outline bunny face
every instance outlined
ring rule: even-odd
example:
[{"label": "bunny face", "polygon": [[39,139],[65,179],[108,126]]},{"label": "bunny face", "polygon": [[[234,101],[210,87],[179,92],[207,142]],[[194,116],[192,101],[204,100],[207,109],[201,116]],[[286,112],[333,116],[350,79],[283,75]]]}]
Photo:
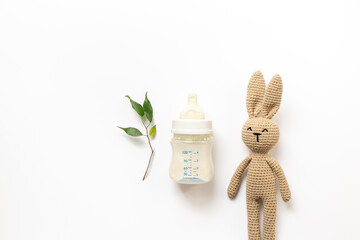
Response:
[{"label": "bunny face", "polygon": [[[282,93],[282,81],[280,75],[275,75],[271,80],[267,87],[266,87],[264,78],[261,72],[257,71],[252,76],[248,84],[247,101],[247,110],[250,118],[244,125],[242,129],[242,138],[247,147],[255,153],[266,153],[278,142],[279,136],[279,130],[277,124],[270,119],[276,114],[280,106]],[[263,115],[260,117],[260,112]]]},{"label": "bunny face", "polygon": [[242,138],[245,144],[252,152],[257,153],[266,153],[278,142],[279,136],[279,129],[277,125],[274,121],[270,119],[260,118],[251,118],[243,125],[242,130]]}]

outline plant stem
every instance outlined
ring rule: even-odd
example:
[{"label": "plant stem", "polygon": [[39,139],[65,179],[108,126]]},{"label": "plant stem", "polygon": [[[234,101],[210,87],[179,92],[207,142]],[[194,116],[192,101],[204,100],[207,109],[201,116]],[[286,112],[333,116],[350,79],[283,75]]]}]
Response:
[{"label": "plant stem", "polygon": [[151,150],[151,154],[149,158],[148,164],[144,175],[142,180],[144,181],[147,175],[149,168],[149,167],[151,163],[152,157],[154,153],[154,150],[151,144],[151,142],[148,131],[148,127],[150,126],[150,122],[148,126],[146,126],[143,119],[142,118],[142,122],[146,130],[146,135],[143,136],[146,136]]},{"label": "plant stem", "polygon": [[142,180],[144,181],[148,171],[149,167],[151,163],[152,158],[154,151],[151,145],[150,139],[149,136],[147,136],[150,148],[151,148],[151,153],[148,163],[145,173]]}]

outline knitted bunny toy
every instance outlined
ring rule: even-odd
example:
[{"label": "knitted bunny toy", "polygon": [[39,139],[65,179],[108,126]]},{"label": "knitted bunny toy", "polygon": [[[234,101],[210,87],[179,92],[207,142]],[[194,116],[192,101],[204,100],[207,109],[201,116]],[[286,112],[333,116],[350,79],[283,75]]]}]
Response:
[{"label": "knitted bunny toy", "polygon": [[[252,76],[248,84],[247,101],[247,110],[250,117],[242,127],[242,138],[246,146],[253,152],[245,158],[240,164],[236,170],[232,178],[227,191],[229,197],[233,198],[237,195],[240,185],[241,178],[244,171],[248,166],[246,196],[247,201],[248,223],[248,230],[249,240],[261,240],[259,217],[259,208],[261,201],[264,205],[263,240],[275,240],[275,228],[277,201],[276,180],[275,176],[277,177],[282,198],[286,202],[290,200],[291,194],[286,178],[282,169],[278,162],[273,158],[268,155],[269,150],[278,142],[279,136],[279,130],[277,124],[271,119],[279,109],[282,95],[282,81],[279,75],[274,75],[266,89],[264,77],[261,72],[257,71]],[[262,116],[259,116],[261,111]]]}]

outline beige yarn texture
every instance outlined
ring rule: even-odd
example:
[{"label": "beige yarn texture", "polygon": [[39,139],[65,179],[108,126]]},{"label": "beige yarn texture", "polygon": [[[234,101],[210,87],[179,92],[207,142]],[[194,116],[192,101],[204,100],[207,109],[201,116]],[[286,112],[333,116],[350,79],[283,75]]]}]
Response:
[{"label": "beige yarn texture", "polygon": [[[282,198],[286,202],[290,200],[291,194],[285,175],[279,163],[273,158],[268,155],[269,150],[278,142],[279,136],[279,130],[277,124],[271,119],[276,113],[280,107],[282,92],[282,81],[279,75],[274,76],[266,88],[264,77],[261,72],[257,71],[252,76],[248,84],[247,101],[247,110],[250,117],[243,126],[242,131],[242,138],[246,146],[253,152],[243,160],[238,167],[235,172],[228,187],[228,197],[235,198],[239,189],[242,175],[248,166],[246,192],[248,219],[248,230],[249,240],[261,240],[259,214],[261,202],[264,206],[263,235],[263,240],[275,240],[276,208],[277,208],[276,185],[276,177],[277,177]],[[259,116],[261,112],[263,116]]]}]

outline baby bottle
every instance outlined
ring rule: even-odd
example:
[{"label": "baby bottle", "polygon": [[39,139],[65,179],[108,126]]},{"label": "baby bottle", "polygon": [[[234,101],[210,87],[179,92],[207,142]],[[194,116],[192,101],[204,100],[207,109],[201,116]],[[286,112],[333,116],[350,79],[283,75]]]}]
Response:
[{"label": "baby bottle", "polygon": [[193,93],[188,95],[188,102],[186,107],[180,114],[180,119],[172,121],[172,129],[173,137],[171,141],[173,153],[170,168],[170,176],[175,182],[183,184],[197,184],[206,183],[212,180],[214,173],[214,169],[212,159],[212,146],[213,142],[212,131],[212,120],[205,120],[204,112],[201,109],[197,104],[197,95]]}]

